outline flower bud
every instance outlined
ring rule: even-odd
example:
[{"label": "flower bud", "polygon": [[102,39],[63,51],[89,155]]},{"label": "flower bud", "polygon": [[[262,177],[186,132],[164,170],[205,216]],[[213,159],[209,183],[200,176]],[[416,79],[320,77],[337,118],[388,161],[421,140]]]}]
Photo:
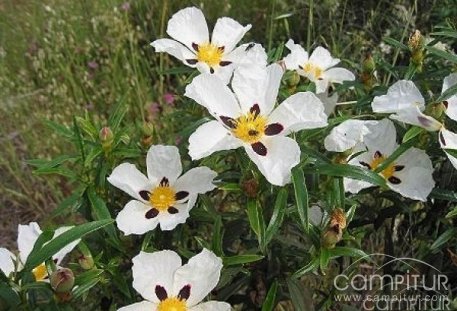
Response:
[{"label": "flower bud", "polygon": [[408,46],[413,53],[416,51],[422,50],[424,46],[425,41],[424,38],[419,30],[415,30],[415,31],[410,37],[408,42]]},{"label": "flower bud", "polygon": [[91,255],[82,255],[78,258],[78,262],[82,269],[83,268],[85,270],[89,270],[93,268],[95,265],[93,258]]},{"label": "flower bud", "polygon": [[425,114],[429,115],[438,120],[440,120],[444,113],[446,109],[446,104],[442,102],[441,103],[437,103],[429,105],[426,106]]},{"label": "flower bud", "polygon": [[71,269],[65,268],[59,268],[59,269],[53,272],[50,277],[50,282],[51,286],[57,294],[58,293],[65,293],[70,292],[74,285],[75,281],[74,275]]},{"label": "flower bud", "polygon": [[147,136],[151,136],[154,132],[154,124],[150,122],[145,122],[142,127],[142,133]]},{"label": "flower bud", "polygon": [[259,188],[259,185],[256,179],[252,178],[242,182],[242,188],[247,197],[252,198],[258,197],[257,196]]},{"label": "flower bud", "polygon": [[332,228],[338,225],[338,227],[342,230],[346,228],[347,224],[345,212],[340,208],[337,208],[333,210],[330,216],[330,227],[332,227]]},{"label": "flower bud", "polygon": [[103,148],[106,151],[110,149],[112,145],[114,138],[114,136],[112,130],[108,127],[104,127],[100,130],[99,134],[99,138]]},{"label": "flower bud", "polygon": [[337,225],[333,227],[330,227],[323,233],[321,241],[322,245],[326,248],[334,248],[336,244],[340,241],[341,241],[343,232],[339,226]]},{"label": "flower bud", "polygon": [[365,57],[362,62],[362,70],[364,73],[368,73],[370,74],[374,73],[375,69],[376,69],[375,64],[375,62],[371,54],[372,53],[367,53]]},{"label": "flower bud", "polygon": [[295,71],[293,71],[287,80],[287,84],[291,87],[297,86],[299,84],[300,80],[300,75]]}]

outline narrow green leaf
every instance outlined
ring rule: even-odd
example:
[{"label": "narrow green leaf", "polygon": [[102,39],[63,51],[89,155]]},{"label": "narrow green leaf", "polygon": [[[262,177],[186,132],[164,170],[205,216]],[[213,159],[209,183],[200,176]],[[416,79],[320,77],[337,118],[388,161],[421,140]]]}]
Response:
[{"label": "narrow green leaf", "polygon": [[333,258],[342,256],[351,257],[367,257],[368,255],[363,251],[359,249],[350,247],[336,247],[328,250],[330,257]]},{"label": "narrow green leaf", "polygon": [[444,149],[444,151],[450,155],[452,157],[457,158],[457,149]]},{"label": "narrow green leaf", "polygon": [[274,281],[270,287],[262,307],[261,311],[273,311],[276,305],[275,300],[276,302],[276,297],[278,288],[278,284],[277,281]]},{"label": "narrow green leaf", "polygon": [[255,254],[242,254],[244,255],[239,255],[227,257],[223,257],[223,260],[224,266],[228,266],[244,264],[253,262],[258,261],[264,258],[264,256]]},{"label": "narrow green leaf", "polygon": [[457,31],[453,30],[442,30],[444,31],[439,31],[431,33],[430,36],[442,36],[450,38],[454,38],[457,39]]},{"label": "narrow green leaf", "polygon": [[294,306],[294,310],[307,311],[314,311],[314,306],[312,298],[309,292],[302,282],[298,280],[290,278],[287,282],[290,298]]},{"label": "narrow green leaf", "polygon": [[259,245],[262,249],[263,251],[265,232],[265,224],[262,212],[260,207],[257,201],[252,199],[249,199],[247,205],[247,212],[249,221],[251,228],[257,236],[259,243]]},{"label": "narrow green leaf", "polygon": [[405,143],[410,140],[414,138],[420,134],[425,131],[423,128],[416,126],[412,126],[405,134],[403,137],[402,142]]},{"label": "narrow green leaf", "polygon": [[222,218],[219,216],[217,216],[214,223],[212,241],[212,251],[218,256],[223,256],[223,252],[222,239],[223,241],[222,232]]},{"label": "narrow green leaf", "polygon": [[457,63],[457,55],[453,54],[447,52],[436,48],[432,46],[424,46],[426,47],[424,48],[433,54],[442,58],[446,60],[450,61],[454,63]]},{"label": "narrow green leaf", "polygon": [[24,267],[24,271],[30,271],[42,263],[49,258],[50,258],[65,246],[72,242],[77,240],[88,234],[100,229],[108,225],[113,223],[113,220],[107,219],[108,220],[103,220],[82,224],[72,228],[53,239],[49,243],[45,244],[42,248],[35,250],[31,252]]},{"label": "narrow green leaf", "polygon": [[330,259],[330,253],[329,249],[325,248],[321,248],[319,260],[319,266],[322,273],[325,274],[325,270],[327,269]]},{"label": "narrow green leaf", "polygon": [[451,238],[455,236],[457,232],[457,228],[449,228],[438,237],[433,243],[430,248],[432,252],[433,252],[437,251],[440,247],[447,243]]},{"label": "narrow green leaf", "polygon": [[436,100],[437,103],[442,102],[448,100],[448,99],[456,94],[457,94],[457,84],[455,84],[442,93]]},{"label": "narrow green leaf", "polygon": [[387,37],[383,39],[384,42],[394,47],[399,48],[399,49],[408,51],[410,49],[406,45],[402,43],[397,40],[390,37]]},{"label": "narrow green leaf", "polygon": [[442,200],[453,202],[457,202],[457,193],[450,190],[444,189],[436,188],[434,189],[433,189],[429,196],[429,198],[437,199]]},{"label": "narrow green leaf", "polygon": [[449,219],[453,218],[457,216],[457,207],[454,207],[453,209],[446,214],[445,218]]},{"label": "narrow green leaf", "polygon": [[5,310],[19,310],[16,308],[20,303],[21,301],[19,296],[17,292],[11,288],[8,284],[2,282],[1,284],[0,282],[0,298],[8,305],[4,307],[8,307],[10,308],[5,308]]},{"label": "narrow green leaf", "polygon": [[287,205],[287,201],[288,193],[286,188],[282,188],[277,195],[272,215],[265,234],[266,245],[271,242],[271,241],[281,227],[284,217]]},{"label": "narrow green leaf", "polygon": [[294,188],[295,195],[295,199],[297,206],[299,216],[300,220],[305,232],[309,232],[309,221],[308,208],[309,210],[308,193],[307,188],[305,182],[304,173],[302,169],[297,167],[292,170],[292,180]]},{"label": "narrow green leaf", "polygon": [[306,173],[317,173],[325,175],[345,177],[364,181],[368,182],[374,185],[381,186],[385,186],[385,180],[378,174],[366,169],[359,167],[346,164],[326,164],[322,165],[318,165],[304,168],[303,171]]},{"label": "narrow green leaf", "polygon": [[319,258],[315,258],[312,260],[307,264],[303,267],[296,271],[293,275],[294,278],[299,278],[306,274],[306,273],[310,272],[314,270],[318,267],[319,263]]}]

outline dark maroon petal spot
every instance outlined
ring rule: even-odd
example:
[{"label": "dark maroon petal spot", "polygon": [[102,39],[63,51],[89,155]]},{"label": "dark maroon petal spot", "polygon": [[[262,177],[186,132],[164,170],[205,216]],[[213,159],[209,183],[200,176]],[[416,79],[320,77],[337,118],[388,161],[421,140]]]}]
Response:
[{"label": "dark maroon petal spot", "polygon": [[428,119],[427,118],[422,116],[418,116],[418,120],[424,127],[428,127],[432,125],[432,121]]},{"label": "dark maroon petal spot", "polygon": [[402,181],[398,178],[394,176],[392,176],[388,178],[388,181],[393,184],[400,184],[401,182]]},{"label": "dark maroon petal spot", "polygon": [[187,300],[190,296],[191,289],[191,285],[187,284],[189,285],[186,285],[180,290],[178,295],[177,297],[181,300]]},{"label": "dark maroon petal spot", "polygon": [[151,208],[153,209],[148,210],[145,215],[146,218],[149,219],[155,218],[159,213],[159,211],[155,208]]},{"label": "dark maroon petal spot", "polygon": [[175,194],[175,200],[179,201],[185,199],[187,196],[188,198],[189,192],[185,191],[180,191]]},{"label": "dark maroon petal spot", "polygon": [[259,142],[258,142],[251,144],[251,146],[255,152],[259,155],[264,156],[266,156],[267,152],[267,148],[266,147],[263,143]]},{"label": "dark maroon petal spot", "polygon": [[172,214],[176,214],[180,211],[178,209],[172,206],[167,209],[168,213]]},{"label": "dark maroon petal spot", "polygon": [[150,192],[145,190],[143,190],[139,192],[140,197],[144,200],[148,201],[150,197]]},{"label": "dark maroon petal spot", "polygon": [[222,61],[218,64],[223,67],[226,66],[230,65],[232,62],[230,61]]},{"label": "dark maroon petal spot", "polygon": [[210,73],[213,74],[214,74],[215,71],[214,68],[211,67],[210,69]]},{"label": "dark maroon petal spot", "polygon": [[189,64],[193,65],[197,64],[198,60],[196,59],[186,59],[186,62]]},{"label": "dark maroon petal spot", "polygon": [[272,135],[276,135],[282,132],[284,128],[280,123],[274,123],[267,125],[267,127],[265,129],[265,135],[272,136]]},{"label": "dark maroon petal spot", "polygon": [[371,168],[370,164],[367,163],[363,161],[359,161],[359,164],[371,170]]},{"label": "dark maroon petal spot", "polygon": [[303,66],[299,65],[298,67],[302,70],[303,70]]},{"label": "dark maroon petal spot", "polygon": [[444,101],[442,102],[446,109],[448,109],[449,103],[448,105],[448,101]]},{"label": "dark maroon petal spot", "polygon": [[167,187],[169,186],[169,182],[168,178],[164,177],[163,177],[160,183],[160,186],[163,187]]},{"label": "dark maroon petal spot", "polygon": [[395,165],[394,168],[395,171],[401,171],[406,167],[403,165]]},{"label": "dark maroon petal spot", "polygon": [[163,286],[158,285],[155,287],[155,291],[156,295],[160,301],[162,301],[168,298],[168,296],[167,292]]},{"label": "dark maroon petal spot", "polygon": [[225,51],[225,46],[220,46],[222,47],[218,47],[218,51],[222,53]]},{"label": "dark maroon petal spot", "polygon": [[376,151],[374,155],[374,158],[378,158],[382,157],[382,153],[380,151]]},{"label": "dark maroon petal spot", "polygon": [[247,47],[245,48],[245,52],[249,51],[251,49],[255,46],[255,43],[249,43]]},{"label": "dark maroon petal spot", "polygon": [[256,117],[260,114],[260,108],[258,104],[257,103],[253,105],[250,109],[250,113],[254,114],[255,118]]},{"label": "dark maroon petal spot", "polygon": [[192,43],[192,48],[196,51],[198,52],[199,50],[199,45],[195,43]]},{"label": "dark maroon petal spot", "polygon": [[446,146],[446,142],[444,138],[444,136],[442,132],[439,132],[439,139],[443,146]]},{"label": "dark maroon petal spot", "polygon": [[232,129],[234,129],[236,126],[236,121],[232,118],[225,116],[221,116],[219,117],[222,122],[228,127]]}]

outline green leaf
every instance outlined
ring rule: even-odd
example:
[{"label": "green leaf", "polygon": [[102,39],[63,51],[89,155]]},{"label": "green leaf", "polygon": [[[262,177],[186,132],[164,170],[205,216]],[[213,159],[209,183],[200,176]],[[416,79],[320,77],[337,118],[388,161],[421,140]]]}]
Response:
[{"label": "green leaf", "polygon": [[385,186],[385,180],[378,174],[366,169],[359,167],[346,164],[326,164],[322,165],[318,165],[304,168],[303,171],[306,173],[317,173],[325,175],[345,177],[364,181],[368,182],[374,185],[381,186]]},{"label": "green leaf", "polygon": [[249,199],[247,205],[247,212],[249,221],[251,228],[257,236],[259,244],[259,245],[263,251],[264,249],[265,228],[265,224],[261,209],[257,201],[252,199]]},{"label": "green leaf", "polygon": [[309,232],[309,221],[308,208],[309,210],[308,193],[307,188],[305,182],[304,173],[302,169],[297,167],[292,170],[292,180],[294,188],[295,198],[296,203],[300,220],[305,232]]},{"label": "green leaf", "polygon": [[443,31],[439,31],[431,33],[430,36],[442,36],[450,38],[454,38],[457,39],[457,31],[451,30],[445,30]]},{"label": "green leaf", "polygon": [[403,50],[409,51],[409,50],[408,46],[402,43],[397,40],[390,37],[388,37],[383,39],[384,42],[392,46],[400,49]]},{"label": "green leaf", "polygon": [[258,261],[264,258],[264,256],[256,254],[241,254],[243,255],[239,255],[227,257],[223,257],[223,260],[224,266],[228,266],[244,264]]},{"label": "green leaf", "polygon": [[336,247],[332,249],[329,249],[329,254],[331,258],[340,257],[340,256],[353,257],[368,257],[368,255],[363,251],[359,249],[350,247]]},{"label": "green leaf", "polygon": [[223,248],[222,243],[223,239],[222,234],[222,218],[218,215],[215,220],[213,231],[212,242],[212,251],[218,256],[223,256]]},{"label": "green leaf", "polygon": [[452,157],[457,158],[457,149],[444,149],[444,151],[450,155]]},{"label": "green leaf", "polygon": [[276,305],[275,301],[276,301],[277,292],[278,288],[278,284],[277,281],[274,281],[270,287],[262,307],[261,311],[273,311]]},{"label": "green leaf", "polygon": [[[91,204],[94,217],[97,220],[108,220],[113,221],[110,212],[105,203],[104,200],[97,195],[93,187],[89,187],[87,190],[87,194],[90,204]],[[120,248],[120,241],[116,230],[114,224],[110,224],[106,226],[105,225],[104,229],[107,233],[110,239]]]},{"label": "green leaf", "polygon": [[9,308],[5,308],[5,310],[19,310],[15,307],[19,305],[21,301],[19,296],[17,292],[11,287],[7,284],[2,282],[0,284],[0,298],[6,303]]},{"label": "green leaf", "polygon": [[319,258],[315,258],[312,260],[307,264],[303,267],[296,271],[293,275],[294,278],[299,278],[306,274],[307,273],[314,270],[318,267],[319,263]]},{"label": "green leaf", "polygon": [[445,91],[437,98],[435,102],[439,103],[447,100],[451,97],[457,94],[457,84],[454,85],[450,87]]},{"label": "green leaf", "polygon": [[402,142],[405,143],[410,140],[414,138],[426,130],[422,128],[417,126],[412,126],[405,134],[403,137]]},{"label": "green leaf", "polygon": [[302,282],[298,280],[290,278],[287,282],[290,298],[294,307],[294,310],[307,311],[314,311],[314,305],[313,301],[309,292]]},{"label": "green leaf", "polygon": [[324,272],[327,268],[331,257],[330,258],[330,253],[329,249],[325,248],[321,248],[319,259],[319,266],[322,273],[325,274]]},{"label": "green leaf", "polygon": [[103,220],[82,224],[72,228],[53,239],[49,243],[45,244],[42,248],[38,249],[34,249],[30,254],[25,264],[23,271],[30,271],[42,263],[46,260],[50,258],[64,247],[70,243],[79,239],[86,235],[106,226],[113,223],[112,218],[107,220]]},{"label": "green leaf", "polygon": [[457,193],[450,190],[436,188],[434,189],[433,189],[429,196],[429,198],[430,198],[449,201],[453,202],[457,202]]},{"label": "green leaf", "polygon": [[453,218],[457,216],[457,207],[454,207],[453,209],[446,214],[445,218],[449,219]]},{"label": "green leaf", "polygon": [[277,195],[272,215],[265,234],[265,243],[266,245],[271,242],[271,241],[281,227],[284,217],[287,205],[287,201],[288,193],[286,188],[282,188]]},{"label": "green leaf", "polygon": [[424,48],[433,54],[446,60],[450,61],[454,63],[457,63],[457,55],[453,54],[447,52],[436,48],[431,46],[424,46],[426,47]]},{"label": "green leaf", "polygon": [[433,253],[434,253],[439,250],[439,248],[448,242],[451,238],[455,236],[457,232],[457,228],[449,228],[438,237],[431,246],[430,248]]}]

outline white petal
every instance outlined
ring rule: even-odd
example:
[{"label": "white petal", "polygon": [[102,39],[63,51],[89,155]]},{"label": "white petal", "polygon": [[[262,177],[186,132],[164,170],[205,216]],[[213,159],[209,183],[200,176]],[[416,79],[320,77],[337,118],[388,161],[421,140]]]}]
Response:
[{"label": "white petal", "polygon": [[393,175],[401,180],[401,184],[393,184],[387,181],[387,185],[393,190],[408,198],[424,201],[426,201],[435,184],[432,176],[433,170],[432,162],[426,153],[422,150],[415,148],[411,148],[400,156],[395,163],[398,165],[405,165],[404,169]]},{"label": "white petal", "polygon": [[324,111],[327,116],[330,116],[335,110],[336,105],[337,107],[338,97],[338,93],[335,92],[335,93],[330,96],[329,96],[327,92],[323,92],[323,93],[316,94],[316,95],[320,101],[324,104]]},{"label": "white petal", "polygon": [[248,113],[251,107],[255,104],[259,105],[261,115],[268,115],[272,110],[276,101],[283,72],[282,68],[278,64],[274,64],[267,67],[257,66],[250,66],[240,67],[235,70],[232,82],[232,87],[236,95],[241,106],[242,113],[244,114]]},{"label": "white petal", "polygon": [[454,133],[442,128],[439,134],[440,135],[439,140],[441,147],[446,153],[452,165],[457,169],[457,158],[454,157],[450,154],[446,152],[446,149],[457,149],[457,134]]},{"label": "white petal", "polygon": [[[217,77],[224,82],[225,85],[229,84],[231,78],[235,67],[234,63],[226,66],[217,66],[213,68],[214,72],[212,75]],[[203,71],[199,69],[201,73],[209,73],[210,71],[209,67],[206,63],[198,63],[199,65],[196,67],[200,67],[200,64],[202,64],[205,68],[205,70]],[[207,67],[208,70],[206,70]]]},{"label": "white petal", "polygon": [[300,160],[300,149],[296,141],[288,137],[280,136],[273,136],[261,142],[267,147],[267,156],[261,156],[252,150],[251,146],[246,146],[245,148],[248,155],[257,166],[260,171],[270,183],[274,185],[283,186],[290,182],[292,168],[298,164]]},{"label": "white petal", "polygon": [[195,59],[196,55],[192,52],[185,46],[178,42],[174,40],[168,39],[158,39],[151,43],[151,46],[155,48],[155,52],[165,52],[169,54],[182,61],[186,66],[194,67],[194,65],[190,65],[186,60],[191,59]]},{"label": "white petal", "polygon": [[169,180],[170,184],[173,184],[182,173],[182,167],[181,160],[178,148],[174,146],[152,145],[148,151],[146,160],[148,177],[151,181],[155,181],[156,185],[158,183],[165,177]]},{"label": "white petal", "polygon": [[[365,181],[358,180],[349,178],[344,178],[343,180],[345,191],[352,193],[357,193],[363,189],[370,187],[374,186],[373,185]],[[351,159],[348,163],[348,164],[353,165],[358,167],[362,167],[361,162],[369,163],[373,160],[374,151],[370,152],[366,152],[359,155]]]},{"label": "white petal", "polygon": [[[447,100],[448,106],[446,110],[446,114],[452,119],[456,121],[457,121],[457,94],[455,94]],[[448,89],[456,84],[457,84],[457,73],[453,73],[444,78],[442,92],[443,93]]]},{"label": "white petal", "polygon": [[219,47],[225,46],[224,53],[228,53],[232,51],[240,40],[242,39],[246,32],[250,30],[252,26],[251,25],[243,26],[239,23],[231,18],[226,17],[222,17],[217,20],[215,26],[213,30],[212,36],[211,43]]},{"label": "white petal", "polygon": [[300,92],[291,96],[281,103],[271,114],[268,121],[270,123],[279,123],[284,126],[284,130],[281,134],[286,135],[290,132],[316,128],[327,126],[327,116],[324,111],[324,105],[316,96],[316,95],[310,92]]},{"label": "white petal", "polygon": [[157,310],[158,305],[154,303],[147,301],[144,301],[136,303],[130,305],[119,308],[117,311],[153,311]]},{"label": "white petal", "polygon": [[291,51],[284,59],[285,64],[287,69],[290,70],[296,70],[306,62],[308,61],[308,54],[299,44],[295,44],[293,40],[289,39],[285,46]]},{"label": "white petal", "polygon": [[[60,250],[53,256],[53,259],[57,259],[57,264],[60,264],[64,257],[69,253],[78,245],[81,240],[82,239],[78,239],[78,240],[72,242],[65,246]],[[61,227],[56,229],[54,235],[52,239],[54,239],[63,233],[69,230],[75,226],[64,226],[66,227]]]},{"label": "white petal", "polygon": [[309,62],[316,66],[317,66],[324,70],[334,66],[340,62],[340,60],[336,58],[333,58],[328,50],[320,46],[318,46],[312,53],[310,57],[309,58]]},{"label": "white petal", "polygon": [[132,164],[128,163],[122,163],[115,168],[111,174],[107,179],[112,185],[127,193],[134,198],[139,200],[143,200],[139,194],[140,191],[145,190],[149,191],[153,188],[154,184],[144,175]]},{"label": "white petal", "polygon": [[0,270],[8,277],[11,273],[15,271],[15,266],[14,261],[16,257],[16,256],[7,249],[5,248],[0,248]]},{"label": "white petal", "polygon": [[122,210],[118,214],[116,218],[117,227],[126,235],[135,234],[139,235],[155,229],[158,223],[158,217],[156,217],[148,220],[145,216],[146,212],[151,209],[151,206],[145,204],[139,201],[133,200],[128,202]]},{"label": "white petal", "polygon": [[337,67],[338,68],[331,68],[325,71],[323,75],[324,75],[324,79],[326,79],[333,83],[342,83],[345,81],[354,81],[355,79],[355,75],[350,71],[346,69]]},{"label": "white petal", "polygon": [[366,134],[363,140],[363,144],[374,154],[374,152],[379,151],[385,156],[391,155],[394,150],[398,147],[396,140],[396,130],[394,125],[392,121],[386,118],[379,121],[372,121],[365,123],[369,130],[369,133]]},{"label": "white petal", "polygon": [[214,178],[217,176],[217,173],[207,167],[198,167],[190,170],[180,177],[177,181],[173,186],[177,191],[186,191],[193,194],[202,194],[212,190],[216,187],[213,183]]},{"label": "white petal", "polygon": [[152,253],[141,252],[132,259],[133,265],[132,269],[133,279],[133,287],[141,296],[147,300],[158,304],[160,301],[155,293],[156,286],[162,286],[167,292],[168,296],[173,296],[173,277],[177,269],[181,267],[182,263],[180,256],[176,252],[169,250],[165,250]]},{"label": "white petal", "polygon": [[212,301],[208,301],[208,302],[203,303],[190,308],[190,311],[230,311],[231,309],[231,305],[225,302]]},{"label": "white petal", "polygon": [[423,128],[429,131],[437,131],[443,127],[441,123],[432,117],[426,115],[421,112],[418,106],[412,106],[414,107],[407,108],[397,111],[397,113],[390,116],[390,118],[395,120],[409,124],[418,126]]},{"label": "white petal", "polygon": [[17,239],[19,254],[20,259],[23,264],[26,262],[28,257],[34,246],[37,239],[42,232],[39,226],[36,222],[32,222],[27,225],[19,225],[18,228],[18,239]]},{"label": "white petal", "polygon": [[314,76],[308,75],[304,75],[307,77],[312,81],[315,83],[316,89],[316,94],[327,92],[330,81],[326,78],[322,78],[317,80],[314,79]]},{"label": "white petal", "polygon": [[182,288],[187,285],[191,286],[190,296],[187,301],[188,306],[192,307],[202,301],[216,286],[219,280],[222,267],[222,260],[209,250],[203,249],[200,253],[191,258],[187,264],[176,270],[174,277],[173,288],[173,294],[177,295]]},{"label": "white petal", "polygon": [[174,206],[179,212],[175,214],[171,214],[167,212],[161,212],[157,217],[162,231],[169,231],[174,229],[180,224],[185,223],[188,218],[190,217],[189,212],[194,205],[197,199],[197,195],[191,195],[187,203],[179,204],[175,204]]},{"label": "white petal", "polygon": [[217,77],[211,74],[201,74],[193,79],[193,81],[186,87],[185,96],[191,98],[204,107],[212,114],[216,117],[223,116],[234,118],[240,117],[240,108],[234,94],[230,90],[225,84],[224,82]]},{"label": "white petal", "polygon": [[394,113],[407,108],[417,106],[421,112],[425,107],[425,102],[423,97],[418,89],[412,81],[404,80],[400,80],[392,85],[388,90],[386,95],[378,96],[375,97],[371,105],[374,112],[379,113]]},{"label": "white petal", "polygon": [[228,130],[218,121],[210,121],[200,126],[189,138],[189,154],[194,161],[210,155],[213,153],[218,151],[235,149],[241,146],[241,141],[230,134]]},{"label": "white petal", "polygon": [[224,57],[224,60],[232,61],[236,67],[253,65],[267,67],[267,55],[264,48],[261,44],[253,43],[248,44],[244,44],[238,47],[230,53]]},{"label": "white petal", "polygon": [[200,44],[209,42],[209,36],[207,24],[204,16],[201,10],[194,7],[189,7],[179,11],[172,16],[168,23],[167,29],[167,33],[173,38],[178,41],[184,44],[190,49],[192,49],[192,43]]},{"label": "white petal", "polygon": [[378,121],[374,121],[354,120],[350,119],[343,122],[337,126],[332,129],[329,135],[325,138],[324,143],[326,150],[331,151],[337,152],[341,152],[345,151],[354,147],[359,143],[363,142],[364,138],[370,131],[367,124],[376,124]]}]

